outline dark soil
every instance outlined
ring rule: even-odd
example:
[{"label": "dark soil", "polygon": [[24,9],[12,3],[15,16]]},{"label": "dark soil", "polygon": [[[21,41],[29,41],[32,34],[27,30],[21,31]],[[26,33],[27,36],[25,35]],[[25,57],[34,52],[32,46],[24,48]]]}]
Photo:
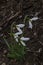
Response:
[{"label": "dark soil", "polygon": [[[0,0],[0,65],[43,65],[43,0]],[[32,24],[33,24],[33,29],[32,30],[27,28],[25,31],[26,35],[26,36],[30,37],[30,39],[27,43],[27,47],[29,48],[28,54],[27,52],[25,59],[21,61],[17,61],[14,59],[10,59],[6,57],[7,51],[8,49],[6,45],[3,41],[2,37],[3,35],[7,35],[8,30],[9,31],[11,24],[15,21],[17,23],[22,23],[24,18],[27,14],[28,15],[30,19],[31,18],[35,16],[38,16],[40,18],[38,20],[34,22],[34,20]],[[36,14],[37,13],[39,14]],[[40,52],[37,52],[38,51]]]}]

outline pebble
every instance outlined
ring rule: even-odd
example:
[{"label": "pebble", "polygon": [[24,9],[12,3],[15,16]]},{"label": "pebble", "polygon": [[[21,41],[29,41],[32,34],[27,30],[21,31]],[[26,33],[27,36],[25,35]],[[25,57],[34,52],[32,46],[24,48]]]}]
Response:
[{"label": "pebble", "polygon": [[35,31],[34,33],[35,37],[37,34]]},{"label": "pebble", "polygon": [[4,54],[7,53],[7,50],[4,50]]}]

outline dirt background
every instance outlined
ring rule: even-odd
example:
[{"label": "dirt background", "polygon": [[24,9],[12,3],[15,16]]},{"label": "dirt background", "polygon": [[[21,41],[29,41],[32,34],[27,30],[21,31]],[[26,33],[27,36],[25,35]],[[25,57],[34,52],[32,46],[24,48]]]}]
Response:
[{"label": "dirt background", "polygon": [[[0,65],[43,65],[43,0],[0,0]],[[28,53],[26,55],[25,59],[19,62],[20,61],[15,61],[14,59],[10,59],[6,57],[7,51],[7,45],[6,47],[5,43],[3,43],[2,35],[3,37],[3,35],[7,35],[8,30],[9,31],[11,25],[15,20],[17,24],[18,23],[22,23],[24,18],[27,14],[28,15],[30,19],[31,18],[35,16],[38,16],[40,18],[38,20],[34,22],[34,20],[32,24],[33,24],[33,29],[32,30],[27,28],[25,31],[26,35],[27,36],[31,38],[28,42],[27,45],[29,49]],[[37,52],[38,51],[40,52]]]}]

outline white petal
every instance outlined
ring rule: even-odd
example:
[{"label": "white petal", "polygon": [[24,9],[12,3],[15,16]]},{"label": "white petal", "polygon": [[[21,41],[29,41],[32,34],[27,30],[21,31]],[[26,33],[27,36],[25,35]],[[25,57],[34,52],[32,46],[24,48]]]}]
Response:
[{"label": "white petal", "polygon": [[22,28],[26,25],[23,24],[20,24],[16,25],[17,27]]},{"label": "white petal", "polygon": [[18,42],[18,38],[14,39],[17,41],[15,42]]},{"label": "white petal", "polygon": [[21,35],[22,33],[23,32],[19,32],[15,33],[15,35]]},{"label": "white petal", "polygon": [[27,46],[26,45],[22,40],[21,43],[23,46]]},{"label": "white petal", "polygon": [[17,29],[19,32],[23,32],[22,31],[18,26]]},{"label": "white petal", "polygon": [[33,22],[29,21],[29,29],[30,27],[32,30],[33,25],[32,27],[32,23]]},{"label": "white petal", "polygon": [[16,37],[17,36],[23,33],[21,29],[19,28],[16,29],[20,32],[15,33]]},{"label": "white petal", "polygon": [[24,41],[28,41],[30,38],[21,37],[21,40]]},{"label": "white petal", "polygon": [[30,19],[32,21],[38,20],[38,17],[32,17],[34,18]]},{"label": "white petal", "polygon": [[15,35],[14,33],[14,37],[17,42],[18,42],[18,35]]}]

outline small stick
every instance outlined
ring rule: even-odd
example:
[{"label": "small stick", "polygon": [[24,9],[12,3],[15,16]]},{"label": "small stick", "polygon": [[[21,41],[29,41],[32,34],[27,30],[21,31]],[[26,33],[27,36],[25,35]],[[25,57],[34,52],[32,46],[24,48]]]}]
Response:
[{"label": "small stick", "polygon": [[18,12],[14,15],[9,18],[4,22],[2,26],[0,26],[2,29],[0,30],[1,32],[3,28],[7,28],[6,27],[11,19],[12,19],[18,16],[21,12],[20,11]]},{"label": "small stick", "polygon": [[20,13],[20,11],[18,12],[14,15],[9,18],[8,19],[7,21],[11,20],[12,18],[17,17]]}]

